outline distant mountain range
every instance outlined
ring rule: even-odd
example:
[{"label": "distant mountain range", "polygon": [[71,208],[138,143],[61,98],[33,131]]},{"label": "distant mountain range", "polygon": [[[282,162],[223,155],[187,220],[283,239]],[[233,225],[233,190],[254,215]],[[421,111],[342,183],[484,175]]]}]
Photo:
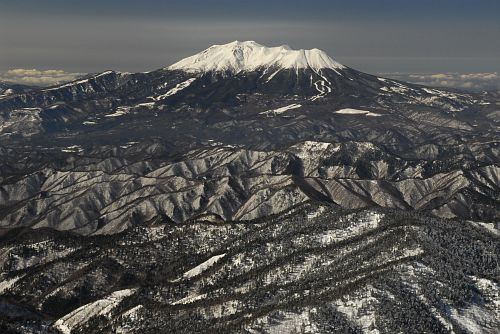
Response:
[{"label": "distant mountain range", "polygon": [[[153,317],[176,332],[189,332],[186,320],[201,328],[288,332],[312,325],[311,332],[349,332],[404,332],[405,317],[418,317],[409,327],[429,332],[472,332],[470,323],[492,334],[499,323],[492,308],[498,297],[498,252],[491,251],[498,240],[500,148],[500,95],[493,93],[471,93],[425,87],[370,75],[342,65],[320,50],[293,50],[287,46],[269,48],[252,41],[216,45],[163,69],[144,73],[103,72],[60,85],[37,89],[0,87],[0,220],[5,246],[0,250],[6,272],[0,290],[5,292],[5,329],[21,325],[42,330],[115,332],[116,328],[154,331]],[[472,248],[466,258],[476,264],[469,271],[461,261],[455,267],[436,253],[450,251],[449,262],[464,256],[456,247],[462,241]],[[338,249],[344,251],[353,272],[337,278],[345,287],[324,283],[335,270],[345,271]],[[437,279],[450,275],[440,288],[444,300],[427,290],[424,277]],[[68,314],[79,306],[110,303],[109,312],[84,316],[89,308]],[[147,268],[121,247],[125,244],[154,262]],[[392,298],[403,302],[386,303],[385,316],[374,311],[378,302]],[[186,242],[171,250],[163,242],[171,242],[172,233]],[[369,303],[373,308],[368,328],[361,319]],[[482,240],[476,249],[469,243],[471,234]],[[19,321],[11,314],[23,314],[34,323]],[[245,269],[234,269],[248,257]],[[119,313],[110,312],[123,299]],[[310,268],[326,268],[306,276]],[[335,237],[327,237],[329,229],[336,229]],[[121,245],[111,251],[103,244]],[[481,311],[489,315],[487,320],[478,318]],[[463,291],[464,296],[453,295],[452,290]],[[225,328],[214,325],[222,318]],[[447,231],[448,222],[458,230]],[[324,307],[314,308],[316,298]],[[234,284],[225,290],[226,279]],[[152,256],[156,246],[163,251]],[[158,269],[168,273],[163,280]],[[376,217],[385,217],[382,226]],[[29,254],[17,254],[25,248]]]}]

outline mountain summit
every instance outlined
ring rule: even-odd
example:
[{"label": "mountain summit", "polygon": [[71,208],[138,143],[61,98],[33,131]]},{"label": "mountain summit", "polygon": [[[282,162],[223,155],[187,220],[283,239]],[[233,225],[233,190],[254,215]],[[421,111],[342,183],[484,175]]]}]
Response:
[{"label": "mountain summit", "polygon": [[344,69],[345,67],[328,56],[324,51],[317,49],[306,50],[302,49],[298,50],[294,50],[286,45],[275,47],[270,47],[264,46],[253,41],[236,41],[222,45],[214,45],[199,53],[181,60],[167,68],[171,70],[183,70],[189,72],[226,72],[235,73],[255,71],[255,70],[272,68],[281,69],[310,69],[317,71],[324,69]]}]

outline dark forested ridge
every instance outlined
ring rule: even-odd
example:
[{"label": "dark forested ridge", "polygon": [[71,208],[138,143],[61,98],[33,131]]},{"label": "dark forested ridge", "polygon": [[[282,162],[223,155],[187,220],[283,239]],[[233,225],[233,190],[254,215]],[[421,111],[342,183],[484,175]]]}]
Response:
[{"label": "dark forested ridge", "polygon": [[244,223],[212,223],[194,221],[178,225],[160,221],[147,226],[136,227],[114,235],[87,237],[50,230],[15,229],[2,236],[1,260],[5,276],[2,286],[3,329],[48,332],[56,330],[86,333],[169,332],[183,333],[202,332],[331,333],[393,332],[466,333],[495,333],[499,325],[499,236],[492,224],[481,224],[470,221],[438,219],[430,215],[391,210],[377,211],[372,210],[346,211],[334,205],[304,203],[281,214]]}]

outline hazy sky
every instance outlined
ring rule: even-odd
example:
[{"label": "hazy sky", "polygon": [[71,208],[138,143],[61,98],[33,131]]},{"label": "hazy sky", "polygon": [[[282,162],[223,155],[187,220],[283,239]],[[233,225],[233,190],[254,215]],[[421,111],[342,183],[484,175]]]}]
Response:
[{"label": "hazy sky", "polygon": [[0,72],[16,69],[59,70],[70,72],[95,72],[111,69],[126,71],[145,71],[163,67],[214,44],[220,44],[236,40],[253,40],[269,46],[288,44],[295,48],[321,48],[341,63],[366,72],[445,73],[500,72],[500,1],[496,0],[300,0],[277,1],[267,0],[240,1],[234,0],[205,1],[115,0],[0,0]]}]

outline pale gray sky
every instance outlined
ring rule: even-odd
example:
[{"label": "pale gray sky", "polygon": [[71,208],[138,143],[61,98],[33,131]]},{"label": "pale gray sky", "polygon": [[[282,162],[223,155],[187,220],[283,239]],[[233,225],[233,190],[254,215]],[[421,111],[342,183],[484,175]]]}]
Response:
[{"label": "pale gray sky", "polygon": [[295,48],[321,48],[333,58],[346,65],[369,73],[392,72],[417,73],[469,73],[500,72],[500,1],[478,0],[405,1],[387,0],[359,0],[263,1],[243,2],[224,0],[205,1],[115,0],[99,1],[17,0],[4,3],[0,12],[0,73],[15,69],[62,70],[72,73],[97,72],[109,69],[124,71],[145,71],[163,67],[212,45],[238,40],[253,40],[269,46],[288,44]]}]

